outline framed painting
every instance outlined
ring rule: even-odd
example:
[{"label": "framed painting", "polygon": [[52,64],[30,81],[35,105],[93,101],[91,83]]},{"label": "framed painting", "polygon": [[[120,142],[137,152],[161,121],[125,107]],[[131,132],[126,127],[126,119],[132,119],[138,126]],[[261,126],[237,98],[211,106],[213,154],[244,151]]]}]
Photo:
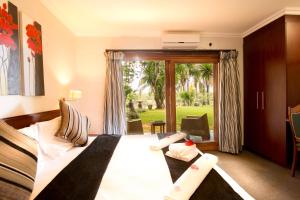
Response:
[{"label": "framed painting", "polygon": [[20,59],[19,36],[19,30],[18,11],[17,7],[9,1],[4,1],[0,0],[0,95],[17,95],[21,93],[21,76]]},{"label": "framed painting", "polygon": [[44,85],[44,80],[43,61],[42,38],[42,29],[39,23],[25,14],[23,12],[21,16],[22,20],[21,30],[22,52],[22,60],[23,66],[22,71],[23,79],[22,83],[23,89],[23,96],[45,96]]}]

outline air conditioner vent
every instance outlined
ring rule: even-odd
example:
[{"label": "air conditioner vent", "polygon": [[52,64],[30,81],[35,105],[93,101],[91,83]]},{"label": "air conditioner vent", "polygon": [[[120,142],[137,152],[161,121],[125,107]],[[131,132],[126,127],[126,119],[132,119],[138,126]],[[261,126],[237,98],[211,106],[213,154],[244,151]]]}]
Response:
[{"label": "air conditioner vent", "polygon": [[163,34],[161,41],[162,48],[167,49],[194,49],[198,48],[200,41],[200,35],[197,33],[174,33],[170,32],[172,33],[167,33]]}]

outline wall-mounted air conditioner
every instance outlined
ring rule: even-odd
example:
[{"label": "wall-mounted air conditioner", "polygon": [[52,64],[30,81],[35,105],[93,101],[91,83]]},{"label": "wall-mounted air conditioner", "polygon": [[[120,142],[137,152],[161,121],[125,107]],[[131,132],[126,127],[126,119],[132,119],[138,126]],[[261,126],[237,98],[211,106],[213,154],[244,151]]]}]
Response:
[{"label": "wall-mounted air conditioner", "polygon": [[169,32],[163,34],[161,40],[161,44],[163,49],[194,49],[198,48],[200,41],[200,34],[198,33],[192,33],[186,32],[188,33],[182,32],[177,33],[175,32]]}]

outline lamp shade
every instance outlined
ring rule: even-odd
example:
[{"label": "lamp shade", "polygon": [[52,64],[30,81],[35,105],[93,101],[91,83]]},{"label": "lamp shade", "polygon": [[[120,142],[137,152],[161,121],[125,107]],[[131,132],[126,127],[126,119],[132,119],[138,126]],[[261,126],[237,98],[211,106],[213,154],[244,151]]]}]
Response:
[{"label": "lamp shade", "polygon": [[76,100],[80,99],[82,96],[82,91],[78,90],[70,90],[69,93],[69,100],[73,101]]}]

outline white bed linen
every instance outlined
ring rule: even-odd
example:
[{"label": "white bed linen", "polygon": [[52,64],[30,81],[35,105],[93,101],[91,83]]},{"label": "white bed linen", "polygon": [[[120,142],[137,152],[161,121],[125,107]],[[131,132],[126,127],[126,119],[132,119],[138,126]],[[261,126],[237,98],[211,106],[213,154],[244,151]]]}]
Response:
[{"label": "white bed linen", "polygon": [[[36,123],[37,128],[38,126],[39,144],[40,148],[44,157],[41,159],[45,159],[52,160],[57,158],[64,154],[67,150],[68,151],[73,148],[74,144],[67,140],[59,137],[56,137],[55,134],[59,128],[61,123],[61,117],[58,117],[51,120]],[[39,158],[41,158],[40,155]]]},{"label": "white bed linen", "polygon": [[[162,151],[151,151],[149,148],[149,144],[158,139],[156,135],[150,135],[148,136],[123,136],[119,143],[103,178],[96,199],[107,200],[117,200],[136,199],[118,195],[121,194],[125,195],[126,193],[132,197],[143,196],[139,199],[147,199],[148,194],[154,191],[150,189],[147,192],[147,187],[151,187],[149,183],[144,183],[143,181],[152,179],[151,184],[154,184],[153,180],[156,180],[154,187],[157,188],[157,193],[161,196],[155,195],[158,197],[150,200],[162,200],[168,189],[172,183],[170,173]],[[32,195],[30,199],[34,199],[53,179],[57,174],[75,158],[93,141],[95,137],[89,137],[89,144],[85,147],[75,147],[73,148],[57,159],[38,164],[37,174]],[[242,188],[224,171],[216,165],[214,168],[243,199],[250,200],[254,199]],[[134,194],[127,192],[129,191],[135,191]],[[119,166],[113,166],[112,162]],[[110,177],[114,179],[107,180]],[[141,167],[145,167],[145,169],[139,168]],[[134,187],[138,184],[138,188]],[[164,171],[165,174],[160,174]],[[134,153],[131,155],[127,153]],[[118,175],[112,173],[118,173]]]},{"label": "white bed linen", "polygon": [[206,153],[199,158],[177,179],[173,186],[170,190],[165,196],[165,200],[189,200],[190,198],[194,193],[209,173],[214,166],[218,162],[218,158],[215,156],[211,154]]},{"label": "white bed linen", "polygon": [[95,138],[96,137],[89,137],[88,144],[84,147],[74,147],[68,151],[65,152],[55,159],[53,160],[43,160],[43,162],[38,162],[37,171],[36,177],[32,194],[31,195],[30,199],[34,199],[55,177],[59,172],[63,169],[75,158],[88,146],[90,145]]},{"label": "white bed linen", "polygon": [[159,141],[156,135],[150,135],[146,136],[142,135],[128,135],[121,138],[118,145],[115,150],[101,183],[96,199],[103,200],[160,200],[172,185],[172,181],[167,164],[161,164],[166,162],[162,151],[151,151],[148,146]]},{"label": "white bed linen", "polygon": [[[254,198],[249,194],[231,177],[223,170],[217,165],[216,165],[212,168],[214,169],[218,172],[227,183],[232,187],[234,191],[240,195],[244,200],[254,200]],[[202,153],[199,149],[199,153],[202,155],[203,155],[203,151]]]}]

